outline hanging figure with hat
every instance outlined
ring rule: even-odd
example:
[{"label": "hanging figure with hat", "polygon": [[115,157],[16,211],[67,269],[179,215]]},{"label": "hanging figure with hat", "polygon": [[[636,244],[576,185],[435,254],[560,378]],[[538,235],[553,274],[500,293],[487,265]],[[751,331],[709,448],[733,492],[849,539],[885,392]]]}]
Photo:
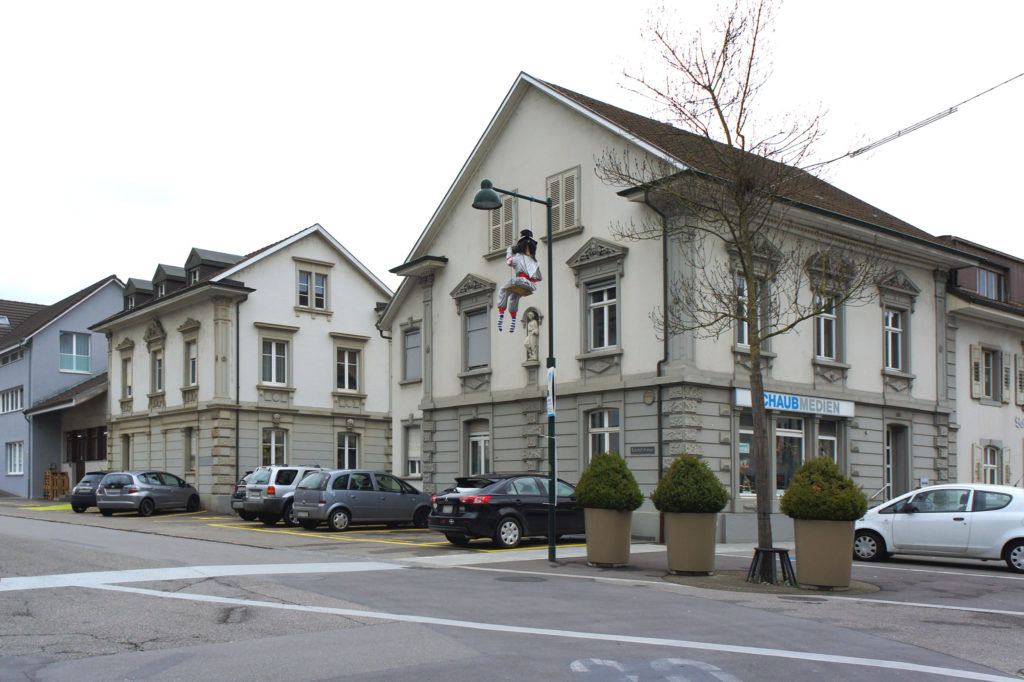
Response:
[{"label": "hanging figure with hat", "polygon": [[506,309],[511,317],[509,331],[514,333],[520,297],[530,295],[536,291],[537,283],[542,280],[541,270],[536,258],[537,241],[533,239],[532,230],[524,229],[518,242],[514,245],[506,248],[506,262],[513,270],[512,278],[499,289],[498,310],[499,314],[497,326],[499,331],[502,331]]}]

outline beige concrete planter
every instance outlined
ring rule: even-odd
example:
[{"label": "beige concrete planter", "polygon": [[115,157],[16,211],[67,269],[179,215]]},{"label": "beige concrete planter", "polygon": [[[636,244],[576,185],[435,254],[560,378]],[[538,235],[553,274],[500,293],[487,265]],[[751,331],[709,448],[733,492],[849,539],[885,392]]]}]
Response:
[{"label": "beige concrete planter", "polygon": [[669,572],[676,574],[701,574],[710,575],[715,569],[715,548],[717,513],[664,513],[666,547]]},{"label": "beige concrete planter", "polygon": [[854,521],[827,521],[794,519],[794,530],[796,545],[796,572],[798,582],[803,585],[848,588],[850,584],[854,533]]},{"label": "beige concrete planter", "polygon": [[603,567],[625,567],[629,562],[632,511],[623,511],[585,508],[585,519],[588,565]]}]

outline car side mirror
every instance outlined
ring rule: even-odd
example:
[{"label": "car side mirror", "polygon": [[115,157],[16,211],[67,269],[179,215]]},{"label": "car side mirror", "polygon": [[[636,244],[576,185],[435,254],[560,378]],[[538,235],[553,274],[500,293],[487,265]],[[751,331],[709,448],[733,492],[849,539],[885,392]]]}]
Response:
[{"label": "car side mirror", "polygon": [[915,505],[909,504],[904,507],[903,512],[906,513],[915,513],[919,511],[917,507]]}]

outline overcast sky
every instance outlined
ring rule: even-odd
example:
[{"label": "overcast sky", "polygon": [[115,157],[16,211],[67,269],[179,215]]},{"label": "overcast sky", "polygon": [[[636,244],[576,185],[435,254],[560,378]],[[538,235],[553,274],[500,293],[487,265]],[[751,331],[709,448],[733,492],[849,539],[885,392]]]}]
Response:
[{"label": "overcast sky", "polygon": [[[49,304],[109,274],[149,279],[160,262],[182,266],[192,246],[242,255],[319,222],[394,290],[399,281],[386,270],[401,264],[520,71],[646,115],[651,106],[623,88],[622,69],[634,70],[652,57],[640,35],[653,2],[523,0],[513,3],[449,2],[61,2],[12,0],[0,3],[0,253],[0,298]],[[925,119],[1024,71],[1020,40],[1024,3],[865,0],[855,3],[790,0],[780,9],[775,33],[773,94],[764,105],[780,112],[822,106],[827,112],[818,158],[829,159]],[[831,183],[934,235],[954,234],[1024,257],[1024,222],[1020,210],[1024,77],[963,105],[958,112],[868,154],[834,164],[825,176]],[[685,25],[703,25],[714,9],[713,0],[679,0],[672,5]]]}]

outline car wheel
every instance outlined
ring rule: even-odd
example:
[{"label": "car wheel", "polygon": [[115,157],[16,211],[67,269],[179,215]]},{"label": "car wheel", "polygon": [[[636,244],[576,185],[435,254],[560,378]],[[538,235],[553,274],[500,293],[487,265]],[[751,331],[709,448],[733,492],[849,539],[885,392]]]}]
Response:
[{"label": "car wheel", "polygon": [[518,520],[508,515],[500,520],[493,539],[495,544],[502,548],[510,549],[518,546],[522,539],[522,527]]},{"label": "car wheel", "polygon": [[200,506],[200,498],[196,495],[192,495],[188,500],[186,507],[186,511],[191,512],[195,512],[199,510]]},{"label": "car wheel", "polygon": [[81,513],[85,512],[86,508],[85,506],[77,505],[73,505],[72,507],[73,511],[77,513]]},{"label": "car wheel", "polygon": [[853,547],[853,558],[857,560],[866,561],[878,561],[884,559],[887,555],[885,543],[881,536],[872,531],[856,531]]},{"label": "car wheel", "polygon": [[275,525],[280,519],[280,517],[275,515],[263,515],[258,518],[264,525],[271,526]]},{"label": "car wheel", "polygon": [[464,535],[448,533],[446,533],[445,536],[449,543],[460,547],[464,547],[468,545],[470,541],[470,538]]},{"label": "car wheel", "polygon": [[304,520],[300,522],[301,527],[307,530],[314,530],[318,526],[318,522],[310,520]]},{"label": "car wheel", "polygon": [[113,510],[101,509],[100,511],[103,516],[108,517],[112,515],[113,514]]},{"label": "car wheel", "polygon": [[415,511],[413,518],[412,525],[417,528],[425,528],[428,524],[429,508],[423,507]]},{"label": "car wheel", "polygon": [[240,518],[244,521],[253,521],[257,519],[257,514],[251,512],[239,511],[238,514]]},{"label": "car wheel", "polygon": [[141,500],[138,509],[139,516],[148,517],[152,515],[155,509],[155,504],[152,499],[147,497]]},{"label": "car wheel", "polygon": [[290,502],[285,505],[282,514],[282,521],[285,527],[294,527],[298,525],[298,519],[295,515],[293,508],[293,504]]},{"label": "car wheel", "polygon": [[1019,573],[1024,573],[1024,541],[1020,540],[1016,540],[1007,546],[1004,552],[1004,559],[1008,567],[1013,571]]},{"label": "car wheel", "polygon": [[330,515],[328,519],[328,525],[332,531],[344,531],[348,529],[351,520],[349,512],[344,509],[335,509]]}]

